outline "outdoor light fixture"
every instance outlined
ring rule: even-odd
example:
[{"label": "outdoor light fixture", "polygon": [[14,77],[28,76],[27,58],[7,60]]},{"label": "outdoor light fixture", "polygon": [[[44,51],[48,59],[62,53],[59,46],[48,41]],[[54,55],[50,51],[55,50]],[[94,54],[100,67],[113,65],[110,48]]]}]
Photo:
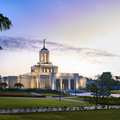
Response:
[{"label": "outdoor light fixture", "polygon": [[76,95],[76,80],[75,82],[75,97]]},{"label": "outdoor light fixture", "polygon": [[59,100],[61,101],[61,80],[59,80],[60,86],[60,96]]}]

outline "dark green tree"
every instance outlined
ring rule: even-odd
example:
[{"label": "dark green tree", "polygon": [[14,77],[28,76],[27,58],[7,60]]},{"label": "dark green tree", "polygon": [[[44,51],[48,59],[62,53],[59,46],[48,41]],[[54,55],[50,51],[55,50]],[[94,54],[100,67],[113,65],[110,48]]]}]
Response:
[{"label": "dark green tree", "polygon": [[2,47],[0,45],[0,50],[2,50]]},{"label": "dark green tree", "polygon": [[96,84],[94,82],[93,84],[92,82],[91,87],[95,89],[96,88]]},{"label": "dark green tree", "polygon": [[106,87],[110,88],[114,86],[114,79],[113,81],[112,76],[110,72],[103,72],[103,73],[99,78],[99,82],[98,83],[100,87],[101,85],[103,89],[104,86],[108,86]]},{"label": "dark green tree", "polygon": [[[10,29],[10,28],[12,25],[11,21],[6,17],[3,16],[3,14],[0,14],[0,31],[6,30]],[[0,45],[0,50],[2,50],[2,47]]]},{"label": "dark green tree", "polygon": [[0,84],[2,85],[2,88],[3,86],[5,90],[7,86],[7,83],[5,82]]},{"label": "dark green tree", "polygon": [[94,79],[90,78],[86,78],[88,82],[89,81],[92,81]]},{"label": "dark green tree", "polygon": [[20,88],[25,86],[21,83],[15,83],[14,87],[17,87],[17,89],[19,88],[22,89]]},{"label": "dark green tree", "polygon": [[115,76],[117,80],[117,86],[116,84],[117,88],[117,92],[118,91],[119,81],[118,81],[120,78],[119,76]]}]

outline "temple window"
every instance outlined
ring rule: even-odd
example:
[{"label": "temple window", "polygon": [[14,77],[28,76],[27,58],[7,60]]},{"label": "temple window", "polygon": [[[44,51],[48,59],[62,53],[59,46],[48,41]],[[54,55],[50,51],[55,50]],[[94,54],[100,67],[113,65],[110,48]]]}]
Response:
[{"label": "temple window", "polygon": [[47,56],[45,52],[44,54],[44,61],[46,64],[47,60]]},{"label": "temple window", "polygon": [[49,69],[47,69],[47,73],[49,73]]},{"label": "temple window", "polygon": [[44,72],[46,72],[45,68],[44,67]]},{"label": "temple window", "polygon": [[63,83],[63,91],[65,88],[65,83]]},{"label": "temple window", "polygon": [[51,70],[51,74],[53,72],[52,68]]},{"label": "temple window", "polygon": [[80,81],[79,83],[79,89],[80,87]]},{"label": "temple window", "polygon": [[43,82],[43,88],[46,88],[46,82]]}]

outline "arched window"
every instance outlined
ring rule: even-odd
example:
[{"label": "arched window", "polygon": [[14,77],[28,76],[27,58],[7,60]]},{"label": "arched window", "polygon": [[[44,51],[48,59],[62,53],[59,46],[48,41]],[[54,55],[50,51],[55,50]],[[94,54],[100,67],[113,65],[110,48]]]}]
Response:
[{"label": "arched window", "polygon": [[51,70],[51,74],[53,72],[52,68]]},{"label": "arched window", "polygon": [[65,88],[65,83],[63,83],[63,91]]},{"label": "arched window", "polygon": [[48,54],[44,53],[44,61],[46,64],[47,60],[47,55]]},{"label": "arched window", "polygon": [[46,82],[43,83],[43,88],[46,88]]},{"label": "arched window", "polygon": [[47,73],[49,73],[49,69],[47,69]]},{"label": "arched window", "polygon": [[80,87],[80,81],[79,83],[79,89]]}]

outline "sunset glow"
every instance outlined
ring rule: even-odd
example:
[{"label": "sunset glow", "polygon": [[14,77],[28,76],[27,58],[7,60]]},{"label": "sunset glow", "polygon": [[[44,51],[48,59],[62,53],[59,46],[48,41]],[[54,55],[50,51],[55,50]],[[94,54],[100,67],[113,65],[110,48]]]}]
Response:
[{"label": "sunset glow", "polygon": [[30,71],[31,66],[35,65],[39,60],[39,52],[43,47],[42,39],[46,39],[46,47],[50,52],[49,61],[58,67],[58,71],[61,73],[78,73],[81,75],[89,77],[94,76],[101,73],[110,71],[115,75],[120,75],[120,49],[119,45],[120,37],[120,0],[0,0],[0,13],[7,17],[12,21],[13,27],[9,30],[0,32],[0,45],[4,48],[0,52],[0,76],[18,75],[26,73]]}]

